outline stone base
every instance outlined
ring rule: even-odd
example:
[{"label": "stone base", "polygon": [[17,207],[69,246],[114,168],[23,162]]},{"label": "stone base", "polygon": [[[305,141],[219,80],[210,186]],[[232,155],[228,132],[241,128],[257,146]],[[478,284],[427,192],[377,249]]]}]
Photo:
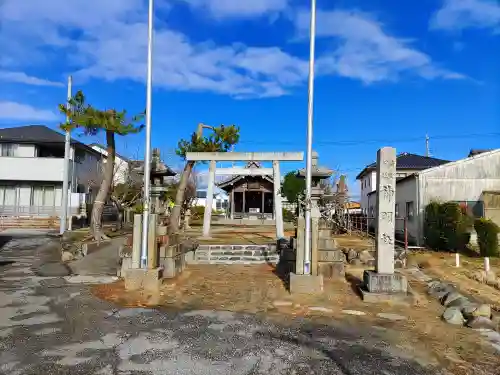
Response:
[{"label": "stone base", "polygon": [[366,290],[371,293],[407,293],[408,288],[408,284],[407,280],[405,276],[399,273],[389,274],[384,274],[369,270],[365,270],[363,274],[363,284]]},{"label": "stone base", "polygon": [[316,276],[312,275],[299,275],[294,273],[290,273],[289,278],[290,294],[308,294],[323,293],[323,275]]},{"label": "stone base", "polygon": [[390,274],[383,274],[372,271],[365,270],[363,276],[363,284],[359,289],[361,293],[362,297],[365,302],[370,302],[374,303],[381,302],[411,302],[413,298],[409,291],[407,279],[404,275],[398,273]]},{"label": "stone base", "polygon": [[154,269],[130,269],[126,270],[124,280],[125,278],[125,289],[130,291],[145,290],[158,291],[161,285],[162,275],[162,269],[158,268]]}]

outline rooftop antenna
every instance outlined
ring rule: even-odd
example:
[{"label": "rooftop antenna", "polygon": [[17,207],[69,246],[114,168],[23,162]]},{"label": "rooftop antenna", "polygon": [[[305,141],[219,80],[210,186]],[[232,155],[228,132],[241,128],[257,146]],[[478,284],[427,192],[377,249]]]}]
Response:
[{"label": "rooftop antenna", "polygon": [[425,138],[426,150],[426,157],[430,157],[431,156],[430,154],[430,150],[429,141],[430,139],[428,135],[426,134]]}]

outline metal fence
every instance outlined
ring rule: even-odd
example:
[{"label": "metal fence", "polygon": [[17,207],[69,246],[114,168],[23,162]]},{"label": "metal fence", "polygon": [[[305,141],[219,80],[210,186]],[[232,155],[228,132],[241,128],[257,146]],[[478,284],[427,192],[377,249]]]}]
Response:
[{"label": "metal fence", "polygon": [[[0,208],[0,216],[7,217],[56,217],[60,216],[62,211],[61,206],[36,206],[2,205]],[[72,207],[68,209],[68,214],[79,214],[79,207]]]},{"label": "metal fence", "polygon": [[[350,215],[348,221],[348,230],[364,235],[374,238],[375,237],[376,223],[376,217],[370,217],[359,215]],[[401,218],[395,217],[395,244],[408,249],[408,233],[407,218]]]}]

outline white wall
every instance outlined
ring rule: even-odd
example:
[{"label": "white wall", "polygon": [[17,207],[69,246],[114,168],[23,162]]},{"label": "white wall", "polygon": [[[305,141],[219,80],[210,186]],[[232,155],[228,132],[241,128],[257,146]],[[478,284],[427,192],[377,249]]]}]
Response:
[{"label": "white wall", "polygon": [[17,147],[15,154],[16,157],[35,157],[36,155],[36,149],[35,145],[29,144],[19,144]]},{"label": "white wall", "polygon": [[23,181],[63,181],[63,169],[64,159],[54,158],[41,158],[19,157],[0,157],[0,180]]},{"label": "white wall", "polygon": [[360,181],[361,188],[360,191],[360,197],[361,195],[360,203],[362,212],[369,216],[369,209],[368,194],[376,189],[376,171],[371,171],[363,177]]}]

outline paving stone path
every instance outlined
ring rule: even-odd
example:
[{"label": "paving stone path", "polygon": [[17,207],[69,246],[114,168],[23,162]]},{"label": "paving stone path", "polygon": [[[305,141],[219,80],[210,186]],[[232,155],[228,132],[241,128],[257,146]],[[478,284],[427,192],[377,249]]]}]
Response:
[{"label": "paving stone path", "polygon": [[151,309],[122,309],[95,298],[89,293],[88,278],[73,279],[73,284],[63,277],[40,277],[33,274],[31,267],[36,261],[40,247],[51,240],[43,236],[13,237],[0,250],[0,374],[10,375],[33,374],[98,374],[102,375],[123,374],[229,375],[236,374],[329,374],[435,374],[440,372],[423,367],[414,361],[412,354],[386,344],[378,331],[349,327],[345,323],[329,326],[321,326],[298,320],[279,325],[250,316],[223,311],[162,311]]}]

